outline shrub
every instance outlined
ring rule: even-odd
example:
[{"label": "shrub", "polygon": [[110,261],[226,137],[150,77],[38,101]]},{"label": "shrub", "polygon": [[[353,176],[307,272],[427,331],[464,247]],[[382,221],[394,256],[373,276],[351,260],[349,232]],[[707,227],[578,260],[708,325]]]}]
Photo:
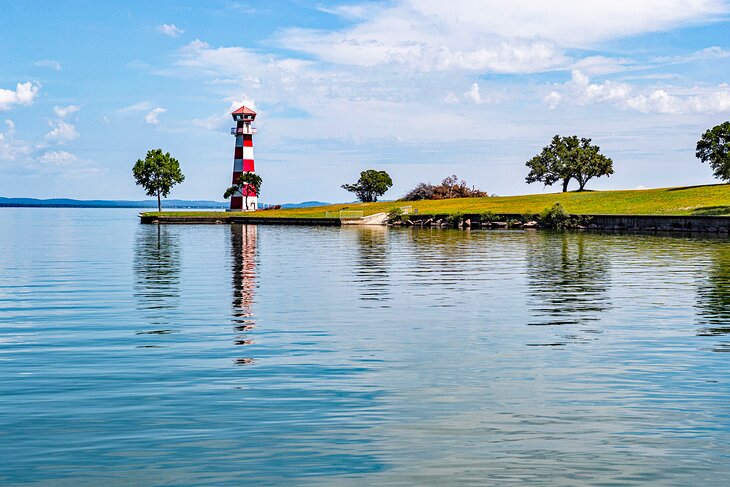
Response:
[{"label": "shrub", "polygon": [[521,221],[524,223],[531,222],[529,221],[534,221],[537,217],[537,215],[533,213],[527,212],[521,215]]},{"label": "shrub", "polygon": [[568,227],[570,223],[570,215],[565,210],[560,203],[557,203],[551,208],[543,210],[540,215],[540,223],[549,227],[561,229]]},{"label": "shrub", "polygon": [[397,207],[390,209],[387,215],[388,216],[388,220],[392,222],[395,221],[401,220],[401,219],[403,215],[403,211],[400,207]]},{"label": "shrub", "polygon": [[464,217],[462,213],[456,213],[449,215],[446,217],[446,221],[452,226],[456,226],[462,221]]},{"label": "shrub", "polygon": [[407,201],[411,201],[428,200],[433,199],[434,191],[434,186],[428,183],[419,183],[416,187],[409,191],[402,199]]},{"label": "shrub", "polygon": [[464,180],[459,181],[457,175],[453,175],[443,179],[440,185],[433,185],[429,183],[420,183],[413,189],[406,194],[402,199],[408,201],[414,201],[428,199],[432,200],[471,197],[485,197],[490,196],[486,192],[479,190],[474,187],[470,188]]},{"label": "shrub", "polygon": [[489,211],[479,214],[480,222],[484,223],[489,222],[494,222],[501,221],[501,217],[497,215],[490,211]]}]

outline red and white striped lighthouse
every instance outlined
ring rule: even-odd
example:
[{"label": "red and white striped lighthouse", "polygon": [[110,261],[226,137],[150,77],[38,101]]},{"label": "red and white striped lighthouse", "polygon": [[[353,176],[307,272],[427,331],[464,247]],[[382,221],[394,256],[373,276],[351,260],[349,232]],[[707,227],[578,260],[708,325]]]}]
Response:
[{"label": "red and white striped lighthouse", "polygon": [[[253,136],[258,131],[251,125],[255,119],[256,112],[244,106],[243,106],[231,113],[233,118],[237,126],[231,129],[231,134],[235,136],[234,162],[232,184],[237,184],[240,176],[244,172],[254,172]],[[231,202],[230,209],[236,211],[254,211],[257,207],[257,195],[254,189],[246,185],[242,189],[234,194],[231,198]],[[248,197],[245,198],[246,193]]]}]

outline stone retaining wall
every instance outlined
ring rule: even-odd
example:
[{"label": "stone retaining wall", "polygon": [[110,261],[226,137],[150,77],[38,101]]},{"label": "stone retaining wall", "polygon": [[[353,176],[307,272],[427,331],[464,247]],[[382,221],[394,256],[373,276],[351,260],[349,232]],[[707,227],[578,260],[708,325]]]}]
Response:
[{"label": "stone retaining wall", "polygon": [[[616,231],[669,232],[697,232],[726,234],[730,233],[730,217],[720,216],[678,216],[644,215],[635,216],[619,215],[587,215],[580,217],[581,223],[575,228],[593,230]],[[159,217],[139,215],[142,223],[187,224],[211,224],[232,223],[255,224],[290,225],[336,226],[343,224],[339,218],[287,218],[265,217],[233,217],[221,212],[221,215],[200,217],[190,216],[181,217],[169,216]],[[413,226],[491,228],[499,229],[506,228],[538,228],[538,224],[534,222],[526,224],[520,221],[524,217],[514,214],[505,214],[497,215],[501,221],[483,222],[479,214],[465,214],[456,222],[447,215],[438,215],[412,214],[404,225]]]},{"label": "stone retaining wall", "polygon": [[[582,229],[612,231],[674,232],[696,232],[725,234],[730,232],[730,217],[720,216],[685,216],[639,215],[634,216],[620,215],[583,215],[578,217],[582,222],[575,228]],[[464,214],[457,223],[450,220],[448,215],[409,215],[410,221],[402,225],[418,226],[492,228],[535,228],[540,226],[535,222],[525,223],[521,221],[523,216],[514,214],[505,214],[495,215],[502,221],[490,222],[483,222],[479,214]]]}]

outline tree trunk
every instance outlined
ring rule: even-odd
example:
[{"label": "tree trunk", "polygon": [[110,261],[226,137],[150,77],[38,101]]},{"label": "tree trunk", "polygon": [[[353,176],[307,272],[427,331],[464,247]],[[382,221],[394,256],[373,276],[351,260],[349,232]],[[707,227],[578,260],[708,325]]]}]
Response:
[{"label": "tree trunk", "polygon": [[570,179],[571,178],[567,178],[563,180],[563,187],[562,191],[565,192],[569,191],[568,190],[568,187]]},{"label": "tree trunk", "polygon": [[161,212],[161,205],[160,192],[158,189],[157,193],[158,211],[159,212]]},{"label": "tree trunk", "polygon": [[585,186],[587,183],[591,178],[592,177],[585,177],[584,179],[580,179],[578,180],[579,184],[579,191],[583,191]]}]

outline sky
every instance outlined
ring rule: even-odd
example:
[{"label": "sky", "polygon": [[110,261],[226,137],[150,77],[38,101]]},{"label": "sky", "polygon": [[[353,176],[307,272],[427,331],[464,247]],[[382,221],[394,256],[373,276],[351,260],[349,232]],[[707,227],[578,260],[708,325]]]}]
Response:
[{"label": "sky", "polygon": [[694,158],[695,143],[705,130],[730,118],[730,0],[561,0],[549,3],[542,0],[396,0],[383,2],[293,1],[260,2],[208,1],[149,2],[37,1],[31,3],[2,0],[0,20],[0,196],[15,197],[102,199],[145,199],[143,190],[134,184],[130,167],[150,149],[161,148],[179,160],[187,179],[170,193],[172,198],[220,200],[231,179],[234,141],[230,111],[244,104],[258,112],[254,143],[256,169],[263,179],[261,202],[349,201],[354,198],[339,186],[356,181],[362,169],[386,170],[395,182],[384,198],[396,199],[420,182],[436,183],[452,173],[490,194],[504,195],[560,191],[558,187],[525,184],[526,162],[557,134],[590,137],[614,163],[615,175],[589,182],[588,189],[628,189],[713,183],[711,169]]}]

